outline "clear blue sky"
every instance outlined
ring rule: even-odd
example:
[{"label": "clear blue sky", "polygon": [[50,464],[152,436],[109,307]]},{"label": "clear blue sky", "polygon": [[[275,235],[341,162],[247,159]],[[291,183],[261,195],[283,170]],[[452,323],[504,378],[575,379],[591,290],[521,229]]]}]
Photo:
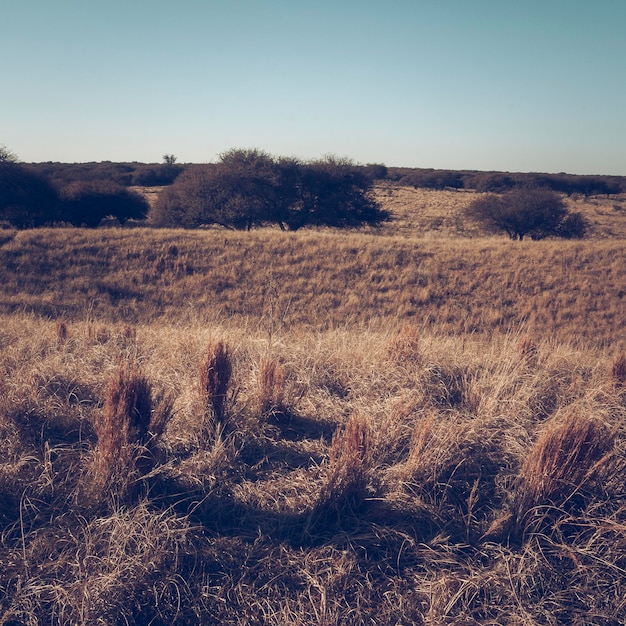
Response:
[{"label": "clear blue sky", "polygon": [[174,153],[180,162],[213,162],[219,153],[234,147],[258,147],[273,154],[315,158],[331,153],[364,163],[381,162],[391,166],[626,175],[626,0],[0,0],[1,61],[0,68],[0,141],[25,161],[161,161],[163,153]]}]

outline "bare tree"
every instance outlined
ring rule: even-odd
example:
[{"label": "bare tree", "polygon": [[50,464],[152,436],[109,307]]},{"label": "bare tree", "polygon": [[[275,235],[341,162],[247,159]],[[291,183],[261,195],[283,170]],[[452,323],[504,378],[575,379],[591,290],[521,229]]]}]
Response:
[{"label": "bare tree", "polygon": [[4,145],[0,145],[0,163],[17,163],[19,160],[16,154],[11,151]]}]

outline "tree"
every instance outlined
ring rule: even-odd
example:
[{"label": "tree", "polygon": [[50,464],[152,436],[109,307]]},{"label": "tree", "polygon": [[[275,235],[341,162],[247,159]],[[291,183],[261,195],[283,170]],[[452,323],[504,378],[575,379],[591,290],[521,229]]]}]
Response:
[{"label": "tree", "polygon": [[371,194],[373,180],[367,173],[347,159],[329,156],[324,159],[299,165],[295,172],[294,181],[290,186],[293,190],[292,201],[283,207],[282,225],[292,231],[307,225],[326,226],[341,228],[358,226],[364,224],[377,224],[389,218],[388,212],[382,210]]},{"label": "tree", "polygon": [[501,195],[489,194],[475,200],[467,207],[467,215],[481,223],[493,232],[504,231],[514,240],[522,240],[527,234],[536,239],[552,236],[574,238],[583,237],[587,228],[587,223],[583,216],[569,211],[561,197],[545,187],[516,187]]},{"label": "tree", "polygon": [[209,166],[188,168],[171,187],[163,191],[150,215],[150,221],[159,226],[195,228],[202,225],[216,224],[235,229],[248,229],[266,224],[277,224],[282,229],[296,230],[307,225],[322,225],[340,227],[379,222],[388,217],[378,206],[370,193],[373,182],[369,174],[347,160],[328,157],[323,160],[305,163],[293,158],[275,158],[259,149],[233,149],[221,155],[219,163]]},{"label": "tree", "polygon": [[161,193],[155,207],[150,214],[150,221],[159,226],[193,228],[205,225],[215,224],[234,229],[249,229],[255,226],[275,221],[278,189],[276,164],[273,158],[260,150],[231,150],[221,155],[220,163],[213,165],[189,167],[172,185]]},{"label": "tree", "polygon": [[11,151],[4,145],[0,145],[0,163],[17,163],[19,160],[16,154]]},{"label": "tree", "polygon": [[163,157],[164,164],[169,165],[175,165],[177,160],[176,156],[172,154],[165,154]]}]

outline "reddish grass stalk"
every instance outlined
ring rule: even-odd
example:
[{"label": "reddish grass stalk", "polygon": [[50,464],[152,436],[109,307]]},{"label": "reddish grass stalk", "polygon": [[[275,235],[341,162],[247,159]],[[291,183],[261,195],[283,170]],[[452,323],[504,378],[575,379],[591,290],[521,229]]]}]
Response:
[{"label": "reddish grass stalk", "polygon": [[225,412],[226,398],[232,371],[231,357],[227,346],[221,341],[209,345],[206,359],[201,365],[199,374],[201,397],[206,412],[211,413],[216,420],[222,424],[225,420]]},{"label": "reddish grass stalk", "polygon": [[344,430],[333,437],[330,453],[328,474],[319,495],[311,516],[310,526],[317,526],[338,521],[345,511],[354,512],[360,505],[365,497],[371,463],[372,441],[372,432],[366,419],[362,414],[354,413],[348,419]]},{"label": "reddish grass stalk", "polygon": [[259,401],[261,414],[266,415],[280,413],[284,411],[284,402],[286,375],[285,369],[276,361],[272,359],[263,359],[260,366],[259,377]]},{"label": "reddish grass stalk", "polygon": [[126,485],[133,477],[139,447],[146,445],[152,416],[152,394],[150,384],[135,368],[122,364],[108,387],[103,414],[95,423],[95,429],[98,440],[94,472],[94,482],[97,487],[104,488],[110,483],[120,482]]},{"label": "reddish grass stalk", "polygon": [[553,510],[564,510],[575,500],[585,500],[589,483],[598,481],[606,477],[613,454],[615,436],[600,420],[570,412],[561,422],[548,426],[539,437],[530,452],[520,470],[518,491],[514,506],[514,514],[517,525],[517,531],[523,533],[532,526],[531,512],[535,511],[541,518],[546,507]]}]

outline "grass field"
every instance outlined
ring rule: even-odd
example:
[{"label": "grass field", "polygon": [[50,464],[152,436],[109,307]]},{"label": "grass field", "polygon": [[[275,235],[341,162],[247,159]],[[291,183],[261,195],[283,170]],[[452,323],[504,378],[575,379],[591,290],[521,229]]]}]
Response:
[{"label": "grass field", "polygon": [[44,230],[2,233],[0,252],[0,625],[35,624],[623,624],[626,616],[626,345],[624,336],[626,268],[622,210],[597,199],[594,238],[578,242],[520,242],[480,237],[458,222],[451,201],[465,193],[391,190],[398,219],[374,233],[252,231]]}]

